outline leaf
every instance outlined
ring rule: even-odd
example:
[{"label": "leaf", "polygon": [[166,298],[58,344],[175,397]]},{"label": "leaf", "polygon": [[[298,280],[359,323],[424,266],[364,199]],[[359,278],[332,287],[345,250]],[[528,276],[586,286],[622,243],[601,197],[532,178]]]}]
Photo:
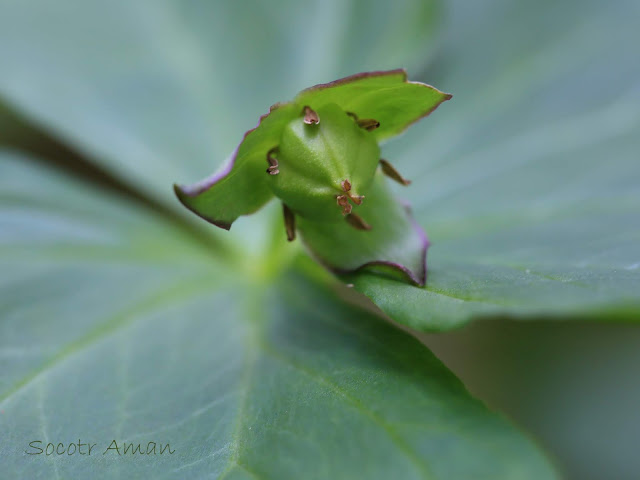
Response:
[{"label": "leaf", "polygon": [[502,316],[521,319],[545,317],[592,320],[640,321],[640,161],[640,114],[640,64],[628,61],[635,53],[636,22],[628,12],[638,7],[632,2],[616,2],[615,8],[599,3],[565,2],[561,5],[526,4],[504,8],[503,2],[487,1],[471,9],[466,2],[455,2],[439,68],[434,68],[430,80],[457,95],[454,101],[438,112],[437,121],[413,127],[402,140],[383,153],[413,184],[401,193],[413,207],[416,219],[426,230],[432,243],[429,254],[426,290],[366,274],[346,279],[397,321],[421,330],[441,330],[459,326],[472,319]]},{"label": "leaf", "polygon": [[[0,244],[2,317],[0,347],[3,365],[0,386],[0,455],[4,475],[14,478],[116,478],[194,478],[215,477],[288,479],[311,478],[439,478],[534,479],[556,478],[554,471],[531,442],[473,398],[433,355],[415,339],[365,311],[346,305],[324,287],[296,274],[286,274],[274,284],[256,282],[212,256],[173,225],[135,206],[40,168],[23,157],[3,153],[0,181]],[[26,455],[30,441],[78,443],[96,443],[91,457]],[[114,452],[112,440],[122,449],[127,444],[168,444],[175,453],[133,458]]]},{"label": "leaf", "polygon": [[89,158],[155,198],[177,207],[169,187],[174,181],[191,182],[212,172],[236,147],[242,136],[274,102],[289,99],[304,87],[361,71],[408,66],[413,72],[421,68],[433,47],[439,9],[435,0],[403,0],[374,7],[361,0],[333,0],[318,3],[293,0],[266,3],[255,0],[244,2],[181,2],[146,0],[135,2],[115,0],[99,4],[76,0],[59,1],[33,0],[26,2],[4,2],[0,23],[0,95],[35,122],[77,148]]},{"label": "leaf", "polygon": [[223,169],[200,182],[190,186],[174,186],[175,193],[184,206],[204,219],[222,228],[229,230],[233,222],[240,216],[255,212],[270,200],[273,194],[266,181],[267,153],[270,149],[278,145],[282,128],[299,113],[299,108],[294,104],[279,104],[272,106],[268,114],[263,115],[255,129],[246,132],[239,146]]},{"label": "leaf", "polygon": [[425,263],[428,241],[423,230],[412,219],[407,208],[399,203],[391,193],[382,174],[378,173],[365,201],[357,209],[358,213],[372,229],[367,231],[356,230],[346,222],[332,223],[313,222],[298,216],[296,223],[306,245],[320,262],[339,273],[343,273],[364,268],[372,268],[402,275],[405,280],[418,284],[425,284]]},{"label": "leaf", "polygon": [[390,138],[404,131],[408,126],[431,113],[443,102],[451,98],[451,94],[446,94],[426,84],[408,81],[406,71],[399,69],[388,71],[365,72],[324,84],[317,85],[304,90],[296,97],[296,101],[303,105],[308,104],[315,108],[334,102],[346,111],[354,113],[361,119],[376,119],[381,125],[373,131],[373,135],[380,141]]}]

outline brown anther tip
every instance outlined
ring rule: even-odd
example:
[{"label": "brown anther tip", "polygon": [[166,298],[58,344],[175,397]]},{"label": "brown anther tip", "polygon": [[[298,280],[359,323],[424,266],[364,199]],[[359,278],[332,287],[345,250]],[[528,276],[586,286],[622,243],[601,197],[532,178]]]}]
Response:
[{"label": "brown anther tip", "polygon": [[278,147],[277,146],[272,148],[267,152],[267,160],[270,165],[278,165],[278,163],[277,159],[272,156],[278,151]]},{"label": "brown anther tip", "polygon": [[371,230],[372,227],[368,224],[358,215],[353,212],[345,217],[346,221],[353,227],[358,230],[362,230],[366,231]]},{"label": "brown anther tip", "polygon": [[273,155],[278,149],[278,147],[274,147],[268,151],[267,154],[267,161],[269,164],[269,166],[265,172],[271,175],[277,175],[279,172],[278,166],[279,167],[278,161]]},{"label": "brown anther tip", "polygon": [[287,236],[287,240],[290,242],[295,240],[296,236],[295,227],[295,217],[292,211],[283,202],[283,211],[285,228]]},{"label": "brown anther tip", "polygon": [[341,182],[341,186],[343,190],[343,191],[348,192],[351,190],[351,185],[348,179],[345,179],[345,180]]},{"label": "brown anther tip", "polygon": [[320,120],[318,114],[312,109],[308,106],[305,106],[303,110],[304,114],[304,123],[310,125],[315,124],[313,125],[318,124]]},{"label": "brown anther tip", "polygon": [[363,128],[368,131],[371,131],[376,129],[380,126],[380,122],[374,119],[361,119],[356,121],[359,127]]},{"label": "brown anther tip", "polygon": [[379,162],[380,163],[383,173],[390,178],[401,184],[405,186],[409,185],[411,182],[410,180],[406,179],[387,161],[381,158]]},{"label": "brown anther tip", "polygon": [[346,195],[340,195],[336,197],[337,203],[337,205],[341,207],[342,209],[342,213],[343,215],[347,215],[351,213],[352,209],[352,205],[349,203],[348,198]]},{"label": "brown anther tip", "polygon": [[357,205],[361,205],[363,200],[366,197],[362,196],[349,196],[350,199]]}]

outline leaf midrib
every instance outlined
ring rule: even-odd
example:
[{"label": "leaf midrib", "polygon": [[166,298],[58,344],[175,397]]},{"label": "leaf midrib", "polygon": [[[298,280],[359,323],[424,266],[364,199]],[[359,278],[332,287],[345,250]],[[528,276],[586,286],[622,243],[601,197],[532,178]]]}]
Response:
[{"label": "leaf midrib", "polygon": [[363,405],[361,401],[351,395],[347,391],[317,372],[307,368],[293,359],[282,354],[265,342],[261,344],[261,351],[300,372],[315,382],[326,387],[336,394],[340,396],[353,406],[358,412],[369,419],[374,423],[384,430],[391,440],[398,448],[423,474],[427,478],[434,478],[427,464],[418,455],[399,435],[392,426],[386,422],[378,415]]},{"label": "leaf midrib", "polygon": [[[242,394],[242,402],[237,413],[237,418],[232,440],[235,450],[228,465],[219,478],[223,479],[231,473],[236,466],[250,473],[255,478],[260,478],[258,473],[248,468],[242,460],[243,451],[241,447],[243,439],[240,434],[243,430],[244,419],[252,386],[251,381],[254,377],[256,363],[260,352],[293,368],[317,383],[327,388],[344,399],[348,403],[359,413],[381,428],[398,448],[423,475],[427,479],[434,478],[427,463],[401,437],[390,424],[363,405],[360,401],[338,385],[318,373],[281,353],[267,341],[265,330],[266,324],[269,320],[265,314],[263,302],[268,293],[263,285],[259,291],[254,290],[249,296],[252,300],[247,304],[248,318],[252,319],[247,338],[245,364],[241,388]],[[315,311],[314,318],[335,327],[327,318]],[[370,341],[370,339],[350,330],[350,333]],[[395,357],[399,353],[385,347]],[[294,303],[301,302],[299,298],[294,298]]]}]

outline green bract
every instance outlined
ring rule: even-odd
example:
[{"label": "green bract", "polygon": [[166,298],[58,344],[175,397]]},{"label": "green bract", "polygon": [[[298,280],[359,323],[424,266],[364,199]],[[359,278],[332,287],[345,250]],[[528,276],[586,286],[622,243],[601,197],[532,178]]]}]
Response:
[{"label": "green bract", "polygon": [[425,281],[425,258],[428,241],[422,229],[412,221],[406,207],[395,199],[377,176],[378,171],[405,185],[409,183],[386,160],[380,159],[379,142],[402,132],[411,124],[428,114],[451,96],[425,84],[408,81],[404,69],[359,74],[304,90],[291,102],[274,105],[253,130],[249,130],[226,166],[219,172],[192,186],[175,186],[176,195],[186,207],[213,224],[226,229],[241,215],[253,213],[275,196],[282,201],[288,238],[293,241],[297,229],[317,259],[335,271],[348,272],[368,266],[378,266],[399,272],[410,282],[423,285]]}]

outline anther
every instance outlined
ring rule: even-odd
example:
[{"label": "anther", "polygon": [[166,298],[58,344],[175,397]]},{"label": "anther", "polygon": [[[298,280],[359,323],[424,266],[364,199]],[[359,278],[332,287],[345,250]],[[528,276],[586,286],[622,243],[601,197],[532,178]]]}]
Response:
[{"label": "anther", "polygon": [[275,148],[270,149],[267,154],[267,162],[269,163],[269,167],[265,172],[271,175],[277,175],[279,172],[279,166],[278,161],[273,155],[278,149],[278,147],[273,147]]},{"label": "anther", "polygon": [[357,205],[361,205],[364,198],[365,198],[362,194],[362,196],[353,195],[353,196],[348,194],[349,198]]},{"label": "anther", "polygon": [[296,238],[295,225],[295,218],[294,214],[284,202],[282,205],[283,207],[284,223],[287,236],[287,240],[290,242]]},{"label": "anther", "polygon": [[[341,186],[344,192],[346,193],[346,197],[351,200],[357,205],[361,205],[362,201],[365,197],[364,196],[356,195],[351,195],[350,192],[352,187],[351,184],[348,179],[345,179],[345,180],[341,182]],[[345,197],[345,195],[342,196]]]},{"label": "anther", "polygon": [[390,178],[401,184],[405,186],[409,185],[411,182],[410,180],[406,179],[387,161],[381,158],[379,162],[380,163],[383,173]]},{"label": "anther", "polygon": [[367,131],[371,131],[376,129],[380,126],[380,122],[374,119],[360,119],[355,113],[346,111],[346,114],[354,119],[358,126],[367,130]]},{"label": "anther", "polygon": [[358,230],[371,230],[372,227],[368,224],[358,215],[353,212],[345,217],[346,221],[353,227]]},{"label": "anther", "polygon": [[304,123],[309,125],[314,124],[318,124],[320,120],[318,114],[312,109],[308,106],[305,106],[303,110],[304,114]]},{"label": "anther", "polygon": [[359,127],[363,128],[368,131],[371,131],[376,129],[380,126],[380,122],[374,119],[361,119],[356,121]]},{"label": "anther", "polygon": [[342,209],[342,215],[346,215],[350,214],[352,210],[352,206],[349,202],[349,198],[345,195],[340,195],[336,197],[337,203],[337,205],[341,207]]}]

